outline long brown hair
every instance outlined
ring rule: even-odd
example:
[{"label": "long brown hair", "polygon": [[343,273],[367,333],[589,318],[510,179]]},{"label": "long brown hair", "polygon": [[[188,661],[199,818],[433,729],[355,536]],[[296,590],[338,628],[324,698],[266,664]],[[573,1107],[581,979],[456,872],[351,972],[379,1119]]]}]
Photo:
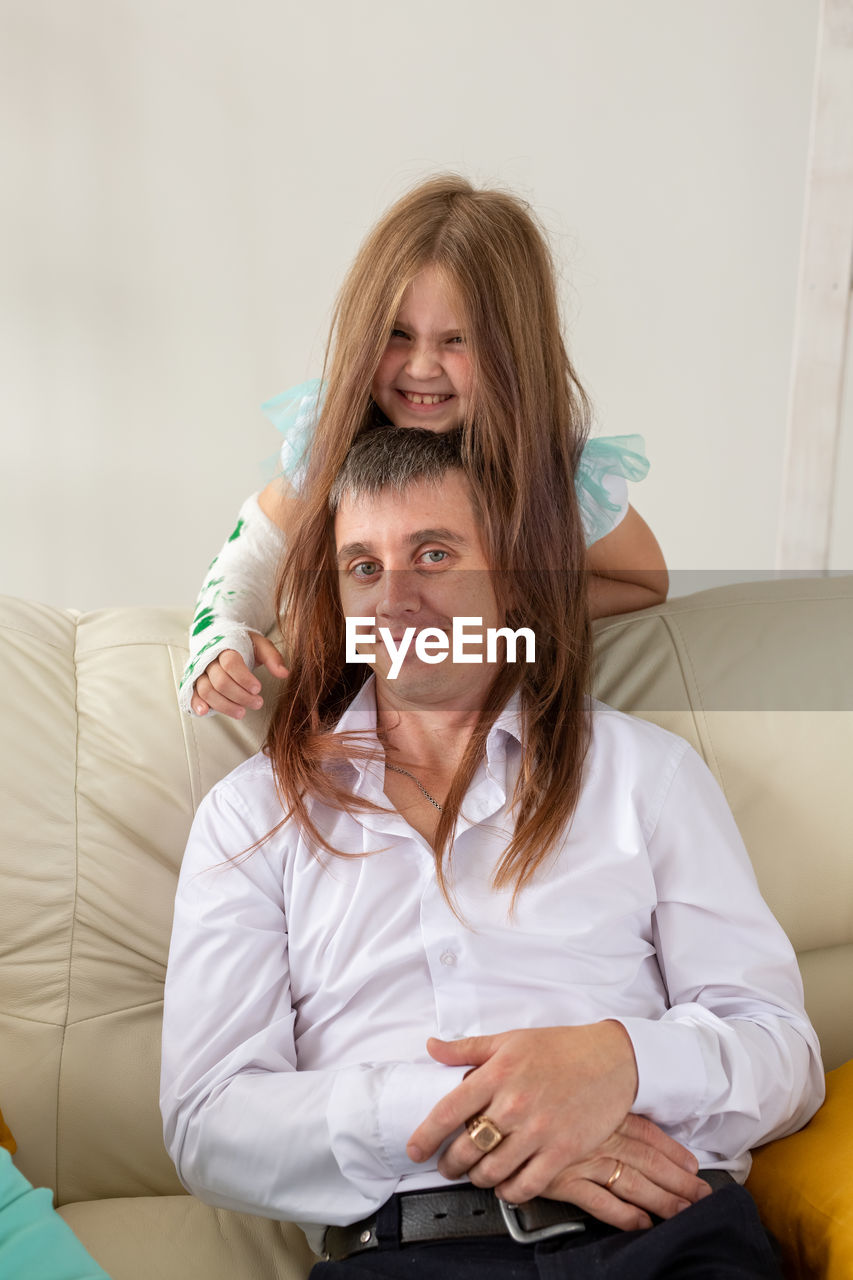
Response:
[{"label": "long brown hair", "polygon": [[441,176],[422,184],[396,203],[367,237],[346,279],[336,306],[324,373],[328,389],[315,433],[299,510],[279,584],[277,600],[291,671],[265,740],[283,805],[315,848],[334,852],[310,818],[311,799],[352,811],[372,807],[351,797],[335,764],[353,753],[332,729],[366,675],[364,666],[348,667],[344,659],[344,629],[333,565],[329,494],[358,432],[379,421],[369,390],[407,286],[427,265],[439,268],[458,306],[474,375],[467,416],[461,427],[461,459],[482,518],[485,550],[504,584],[508,626],[531,626],[536,633],[537,663],[505,665],[496,677],[447,798],[435,839],[437,876],[449,897],[446,863],[455,822],[495,719],[515,688],[520,689],[524,726],[523,765],[514,797],[515,833],[493,877],[496,888],[512,885],[517,894],[552,849],[577,806],[589,733],[585,702],[591,657],[584,571],[585,543],[572,480],[588,431],[588,402],[568,358],[561,333],[553,265],[545,238],[524,202],[501,191],[477,190],[458,176]]}]

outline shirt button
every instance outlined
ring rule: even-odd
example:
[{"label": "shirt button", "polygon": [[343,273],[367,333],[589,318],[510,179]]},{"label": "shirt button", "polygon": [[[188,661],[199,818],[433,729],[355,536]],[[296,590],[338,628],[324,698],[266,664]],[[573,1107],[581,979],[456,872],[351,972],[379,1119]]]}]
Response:
[{"label": "shirt button", "polygon": [[440,960],[441,964],[446,967],[451,967],[455,966],[457,962],[457,958],[456,954],[449,950],[441,953]]}]

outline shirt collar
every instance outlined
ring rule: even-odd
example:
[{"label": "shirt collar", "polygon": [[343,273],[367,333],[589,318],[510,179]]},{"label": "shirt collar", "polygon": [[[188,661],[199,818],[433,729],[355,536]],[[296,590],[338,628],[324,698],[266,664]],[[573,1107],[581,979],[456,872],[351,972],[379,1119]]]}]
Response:
[{"label": "shirt collar", "polygon": [[[371,675],[348,706],[335,727],[334,733],[346,732],[359,732],[367,743],[378,744],[377,729],[377,714],[375,690],[375,676]],[[486,762],[490,767],[505,755],[507,738],[512,739],[520,745],[523,741],[523,721],[520,695],[516,690],[496,719],[489,733],[486,744]],[[350,762],[360,778],[376,767],[376,762],[357,759]]]},{"label": "shirt collar", "polygon": [[491,741],[496,733],[500,732],[514,738],[520,745],[523,741],[523,721],[520,692],[516,691],[507,702],[495,721],[490,732],[487,742]]},{"label": "shirt collar", "polygon": [[377,715],[375,693],[375,677],[371,675],[349,704],[334,728],[334,733],[349,732],[359,732],[364,734],[365,738],[376,739]]}]

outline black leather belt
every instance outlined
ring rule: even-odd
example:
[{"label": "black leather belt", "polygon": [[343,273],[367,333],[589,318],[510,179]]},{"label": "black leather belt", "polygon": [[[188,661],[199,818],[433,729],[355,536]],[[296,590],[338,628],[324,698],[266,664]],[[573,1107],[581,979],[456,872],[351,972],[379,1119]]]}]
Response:
[{"label": "black leather belt", "polygon": [[389,1206],[395,1220],[392,1233],[397,1244],[411,1244],[432,1241],[466,1240],[490,1236],[510,1236],[519,1243],[530,1244],[552,1237],[584,1231],[591,1215],[573,1205],[540,1197],[518,1206],[509,1205],[496,1197],[493,1191],[466,1185],[444,1189],[399,1193],[376,1214],[350,1225],[328,1227],[325,1238],[325,1257],[329,1260],[340,1261],[352,1255],[378,1247],[383,1233],[382,1219],[388,1220]]},{"label": "black leather belt", "polygon": [[[401,1245],[437,1241],[465,1240],[491,1236],[509,1236],[520,1244],[534,1244],[541,1240],[585,1231],[588,1223],[600,1229],[602,1224],[576,1205],[540,1197],[520,1205],[510,1205],[498,1199],[492,1190],[481,1189],[467,1183],[446,1188],[396,1194],[372,1216],[347,1226],[327,1227],[324,1247],[326,1260],[338,1261],[386,1243]],[[698,1173],[715,1191],[735,1181],[728,1171],[699,1169]]]}]

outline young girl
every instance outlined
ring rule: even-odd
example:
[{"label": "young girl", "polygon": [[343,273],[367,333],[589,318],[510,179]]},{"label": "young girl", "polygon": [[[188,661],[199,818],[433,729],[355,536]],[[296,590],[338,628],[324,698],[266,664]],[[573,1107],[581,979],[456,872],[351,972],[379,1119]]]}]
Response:
[{"label": "young girl", "polygon": [[251,670],[259,663],[280,678],[288,673],[279,653],[265,635],[278,617],[273,595],[286,532],[305,474],[329,488],[354,438],[362,428],[381,422],[445,431],[461,426],[467,451],[479,461],[515,531],[550,457],[566,457],[574,474],[587,547],[588,603],[592,618],[643,608],[665,600],[668,584],[664,560],[651,530],[627,502],[626,480],[641,480],[648,470],[639,436],[588,440],[589,405],[567,355],[561,334],[553,264],[543,235],[523,201],[500,191],[477,190],[458,176],[440,176],[423,183],[391,207],[364,243],[345,281],[334,314],[323,383],[304,384],[264,406],[285,434],[282,456],[284,475],[242,505],[237,526],[207,572],[191,627],[190,658],[179,688],[181,709],[200,716],[215,710],[237,719],[262,705],[259,682]]}]

